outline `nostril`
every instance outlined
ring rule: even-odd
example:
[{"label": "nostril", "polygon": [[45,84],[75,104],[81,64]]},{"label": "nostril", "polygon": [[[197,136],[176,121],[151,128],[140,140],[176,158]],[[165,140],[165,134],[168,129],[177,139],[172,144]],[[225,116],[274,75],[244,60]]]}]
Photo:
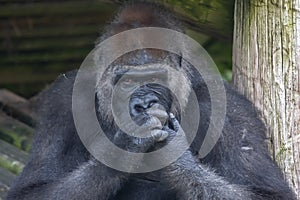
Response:
[{"label": "nostril", "polygon": [[141,112],[145,111],[146,107],[145,109],[142,105],[138,104],[136,104],[134,107],[134,108],[137,112]]},{"label": "nostril", "polygon": [[149,100],[151,99],[146,100],[148,99],[144,100],[143,102],[137,102],[133,105],[133,109],[138,113],[140,113],[144,112],[148,109],[152,107],[159,102],[158,101],[157,99],[153,99]]},{"label": "nostril", "polygon": [[153,105],[158,103],[158,100],[151,100],[148,105],[148,108],[151,108]]}]

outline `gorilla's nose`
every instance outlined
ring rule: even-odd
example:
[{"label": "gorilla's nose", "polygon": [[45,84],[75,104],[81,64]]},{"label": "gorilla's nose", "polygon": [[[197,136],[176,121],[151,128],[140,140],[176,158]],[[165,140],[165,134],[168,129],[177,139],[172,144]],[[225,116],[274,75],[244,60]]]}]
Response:
[{"label": "gorilla's nose", "polygon": [[143,98],[138,99],[134,99],[132,103],[133,103],[132,108],[133,106],[133,111],[137,114],[143,113],[147,110],[149,109],[154,105],[158,103],[158,98],[156,96],[148,95]]},{"label": "gorilla's nose", "polygon": [[[159,127],[163,125],[166,121],[168,117],[168,115],[163,106],[161,105],[157,96],[150,94],[140,97],[135,96],[135,98],[132,98],[130,102],[130,114],[133,120],[139,125],[146,124],[144,123],[148,122],[148,126]],[[150,119],[154,119],[152,121],[152,123]]]}]

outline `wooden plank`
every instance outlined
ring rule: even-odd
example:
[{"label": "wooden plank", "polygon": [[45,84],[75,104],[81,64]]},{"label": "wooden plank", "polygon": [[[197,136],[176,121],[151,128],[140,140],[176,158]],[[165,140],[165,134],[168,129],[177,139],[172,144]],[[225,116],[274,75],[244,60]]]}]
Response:
[{"label": "wooden plank", "polygon": [[4,112],[13,117],[33,127],[36,122],[37,115],[32,111],[32,105],[25,99],[5,89],[0,89],[0,107]]},{"label": "wooden plank", "polygon": [[22,30],[27,30],[29,31],[37,27],[44,28],[50,27],[53,28],[57,27],[61,27],[61,31],[67,28],[77,27],[80,25],[98,25],[105,24],[110,21],[113,17],[113,15],[116,11],[116,7],[105,9],[105,6],[104,9],[99,9],[98,13],[86,13],[82,15],[74,15],[66,17],[56,16],[57,15],[49,16],[42,16],[38,18],[27,16],[23,18],[17,18],[11,17],[7,19],[0,19],[0,27],[6,27],[7,29],[2,31],[5,33],[12,31],[14,31],[14,33],[22,35]]},{"label": "wooden plank", "polygon": [[[63,73],[67,71],[73,70],[75,68],[79,68],[82,62],[83,62],[84,56],[83,57],[77,60],[78,59],[70,60],[66,60],[59,62],[53,62],[49,61],[48,63],[44,62],[35,63],[29,64],[21,64],[13,66],[5,65],[1,68],[0,73],[0,83],[14,83],[23,82],[19,80],[23,80],[23,75],[26,76],[26,74],[33,76],[39,76],[31,81],[29,82],[33,82],[46,80],[45,83],[48,80],[47,77],[52,74],[56,74],[54,78],[59,75],[57,74]],[[44,76],[46,79],[43,79]],[[13,77],[14,79],[10,78]]]},{"label": "wooden plank", "polygon": [[[73,36],[68,38],[64,37],[51,38],[37,39],[32,39],[17,41],[14,42],[15,44],[9,48],[4,45],[0,48],[0,54],[7,54],[0,61],[0,66],[19,66],[28,63],[32,64],[36,64],[40,61],[47,61],[43,64],[49,64],[47,63],[52,62],[60,63],[58,62],[68,61],[76,59],[76,61],[83,61],[84,57],[94,48],[94,43],[98,36],[95,34],[88,36]],[[43,67],[40,62],[38,67]],[[3,67],[0,71],[2,72]]]},{"label": "wooden plank", "polygon": [[[205,33],[216,38],[222,39],[226,41],[231,41],[232,37],[233,17],[233,0],[225,1],[218,0],[204,1],[196,2],[198,1],[185,1],[163,0],[154,0],[164,4],[176,12],[180,16],[187,26],[188,26],[192,29]],[[94,13],[95,14],[109,10],[111,14],[115,9],[115,5],[103,3],[103,0],[98,1],[76,1],[72,2],[36,3],[29,4],[5,5],[0,9],[0,19],[32,17],[55,16],[63,17],[76,16]],[[110,2],[116,3],[122,1],[112,0]]]},{"label": "wooden plank", "polygon": [[19,148],[27,151],[31,148],[32,138],[34,134],[34,129],[25,124],[10,117],[5,114],[0,112],[0,138],[14,145]]},{"label": "wooden plank", "polygon": [[[49,62],[49,60],[56,62],[67,60],[71,61],[75,59],[76,60],[82,60],[83,62],[84,57],[89,53],[90,49],[85,49],[75,48],[65,52],[58,50],[56,52],[48,53],[47,52],[41,53],[38,52],[34,53],[28,55],[24,54],[13,56],[8,56],[0,59],[0,64],[5,66],[6,65],[10,63],[21,63],[26,64],[39,62],[38,63],[45,61],[43,62]],[[56,41],[57,44],[60,41]]]},{"label": "wooden plank", "polygon": [[46,38],[38,39],[40,38],[26,39],[21,38],[19,39],[15,39],[14,41],[14,45],[9,49],[14,50],[21,50],[32,49],[36,50],[45,49],[52,49],[56,48],[56,50],[60,50],[58,48],[83,46],[88,44],[93,45],[98,36],[97,32],[94,33],[96,34],[91,35],[77,36],[75,35],[67,37],[62,37],[64,36],[51,38]]},{"label": "wooden plank", "polygon": [[22,104],[27,103],[27,100],[9,91],[5,89],[1,89],[0,92],[0,102],[4,104],[8,104],[13,103],[13,104],[17,103],[21,103]]},{"label": "wooden plank", "polygon": [[0,200],[4,200],[6,197],[9,187],[12,183],[16,176],[10,172],[4,169],[0,168]]},{"label": "wooden plank", "polygon": [[26,17],[55,16],[64,16],[68,17],[73,15],[77,15],[87,13],[97,13],[104,9],[109,9],[113,6],[110,4],[106,4],[102,2],[96,1],[74,1],[72,2],[51,2],[27,4],[22,4],[24,5],[19,4],[5,5],[0,8],[0,18],[22,17]]},{"label": "wooden plank", "polygon": [[[23,46],[15,45],[17,46],[11,47],[10,49],[3,47],[5,46],[0,47],[0,54],[7,56],[14,57],[14,56],[23,55],[33,56],[37,53],[42,54],[46,54],[46,53],[50,54],[60,52],[66,52],[70,51],[79,50],[82,52],[82,56],[86,56],[85,52],[90,52],[94,47],[94,43],[97,37],[96,35],[92,35],[90,40],[81,41],[80,39],[76,40],[72,40],[74,41],[73,45],[70,40],[64,40],[67,41],[63,44],[59,43],[59,41],[55,41],[50,45],[48,46],[43,43],[36,43],[33,39],[31,44],[27,42],[26,41],[27,44]],[[11,67],[16,67],[21,65],[15,61],[11,60],[10,58],[9,63]],[[5,64],[1,64],[1,66],[5,67]],[[39,66],[42,67],[44,66]]]},{"label": "wooden plank", "polygon": [[[31,98],[38,94],[43,89],[49,84],[51,83],[56,76],[57,75],[53,75],[52,79],[46,80],[48,79],[41,79],[40,77],[40,81],[33,81],[30,79],[28,79],[28,82],[13,82],[18,80],[7,79],[6,77],[7,83],[3,82],[0,81],[0,86],[7,89],[15,92],[22,96],[27,98]],[[1,76],[3,75],[0,72],[0,80],[2,80]],[[35,77],[36,76],[32,74],[31,77]],[[10,74],[13,75],[12,71]]]},{"label": "wooden plank", "polygon": [[20,166],[24,166],[28,161],[29,157],[28,153],[25,152],[6,142],[2,140],[0,140],[0,157],[5,158],[10,161],[12,162],[19,163]]},{"label": "wooden plank", "polygon": [[[10,23],[6,20],[3,22],[0,21],[0,27],[10,27],[4,32],[0,32],[0,38],[4,38],[8,36],[12,39],[16,39],[20,38],[25,39],[36,39],[58,37],[64,37],[69,36],[73,37],[76,36],[97,35],[97,34],[102,23],[101,23],[98,18],[96,23],[91,24],[91,21],[86,21],[86,23],[79,24],[79,26],[74,25],[69,23],[64,20],[59,20],[63,22],[61,25],[55,24],[52,20],[51,23],[48,20],[44,27],[38,26],[32,22],[30,22],[34,24],[33,27],[29,27],[28,22],[23,28],[20,24],[20,20],[16,20],[16,26],[18,27],[19,31],[14,30],[12,26],[7,23]],[[94,21],[96,17],[98,16],[93,16]],[[75,19],[77,22],[80,19]]]},{"label": "wooden plank", "polygon": [[[50,0],[30,0],[28,3],[28,0],[0,0],[0,3],[3,4],[20,4],[33,3],[42,2],[46,2]],[[61,0],[51,0],[51,2],[60,2]],[[73,0],[62,0],[64,1],[75,1]],[[88,1],[90,0],[85,0]]]},{"label": "wooden plank", "polygon": [[[53,69],[53,72],[46,72],[42,71],[36,72],[33,74],[31,70],[29,70],[33,68],[25,68],[25,66],[22,70],[18,71],[18,75],[14,71],[2,72],[1,71],[0,78],[0,83],[3,87],[3,84],[21,84],[42,83],[45,85],[53,80],[61,73]],[[71,66],[72,67],[62,66],[65,68],[61,68],[60,72],[65,72],[67,68],[76,68]],[[73,65],[78,67],[81,65],[79,64],[77,65]],[[46,65],[50,67],[48,69],[50,69],[51,65]],[[14,77],[13,81],[10,77]],[[47,68],[45,68],[45,71],[48,71]]]}]

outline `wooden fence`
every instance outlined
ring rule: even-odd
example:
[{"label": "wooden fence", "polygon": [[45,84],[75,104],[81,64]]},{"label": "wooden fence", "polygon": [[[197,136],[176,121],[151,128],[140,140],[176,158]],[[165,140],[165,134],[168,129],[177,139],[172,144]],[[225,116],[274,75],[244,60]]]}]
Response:
[{"label": "wooden fence", "polygon": [[28,152],[30,148],[31,144],[37,117],[35,111],[35,106],[36,98],[32,98],[31,100],[27,100],[5,89],[1,89],[0,92],[0,199],[4,199],[8,189],[17,174],[21,172],[28,159]]}]

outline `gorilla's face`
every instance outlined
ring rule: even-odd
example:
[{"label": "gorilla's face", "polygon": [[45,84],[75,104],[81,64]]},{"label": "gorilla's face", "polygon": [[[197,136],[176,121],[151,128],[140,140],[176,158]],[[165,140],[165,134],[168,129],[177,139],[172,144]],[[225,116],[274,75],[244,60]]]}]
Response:
[{"label": "gorilla's face", "polygon": [[[135,130],[137,126],[142,127],[149,132],[150,136],[152,131],[162,130],[164,126],[168,126],[168,120],[170,113],[174,113],[177,118],[180,118],[180,110],[186,105],[190,89],[190,82],[187,75],[187,71],[177,63],[166,62],[164,63],[150,63],[134,65],[114,65],[104,72],[101,78],[98,82],[97,89],[97,99],[99,108],[100,122],[104,119],[106,121],[113,121],[113,123],[108,123],[118,129],[121,127],[126,127],[126,132]],[[133,121],[136,126],[131,126]],[[116,117],[118,121],[116,122]]]},{"label": "gorilla's face", "polygon": [[161,130],[166,123],[169,115],[172,103],[175,99],[168,87],[168,83],[169,77],[168,70],[157,67],[155,68],[153,64],[141,67],[126,67],[130,70],[124,71],[115,71],[114,80],[113,104],[113,108],[115,112],[115,117],[119,118],[120,125],[126,125],[133,122],[138,126],[142,126],[150,132],[156,130]]},{"label": "gorilla's face", "polygon": [[155,126],[158,126],[157,128],[162,128],[166,121],[170,112],[171,106],[175,98],[171,94],[170,90],[162,85],[150,83],[142,86],[135,90],[131,96],[129,103],[129,109],[130,115],[134,122],[138,125],[142,125],[146,123],[151,117],[155,117],[159,123]]}]

